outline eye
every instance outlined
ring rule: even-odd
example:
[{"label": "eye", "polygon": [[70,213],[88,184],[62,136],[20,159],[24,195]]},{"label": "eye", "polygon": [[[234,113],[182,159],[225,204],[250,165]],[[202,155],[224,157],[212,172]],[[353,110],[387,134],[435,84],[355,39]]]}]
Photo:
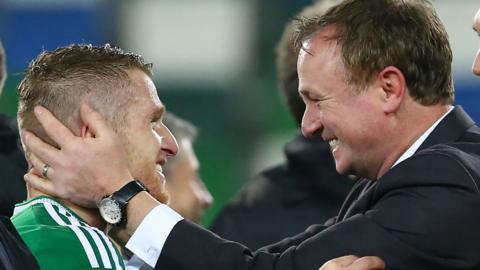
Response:
[{"label": "eye", "polygon": [[321,102],[325,100],[326,99],[318,96],[309,95],[311,96],[308,96],[309,101],[314,102],[312,103],[317,103]]},{"label": "eye", "polygon": [[304,97],[304,102],[307,103],[316,103],[320,101],[319,99],[313,98],[309,96],[305,96],[307,97]]},{"label": "eye", "polygon": [[326,99],[321,97],[322,96],[314,95],[306,90],[305,92],[301,92],[300,95],[302,99],[306,105],[317,106],[323,101]]},{"label": "eye", "polygon": [[312,98],[312,102],[313,102],[316,108],[321,108],[325,103],[328,99],[329,98]]}]

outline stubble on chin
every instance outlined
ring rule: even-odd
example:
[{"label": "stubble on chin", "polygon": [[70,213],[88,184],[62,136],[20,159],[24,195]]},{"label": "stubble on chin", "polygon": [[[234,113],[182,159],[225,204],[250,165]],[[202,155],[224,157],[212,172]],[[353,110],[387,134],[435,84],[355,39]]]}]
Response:
[{"label": "stubble on chin", "polygon": [[170,201],[170,195],[167,189],[165,180],[164,180],[161,187],[160,191],[154,196],[160,203],[166,204],[168,205]]}]

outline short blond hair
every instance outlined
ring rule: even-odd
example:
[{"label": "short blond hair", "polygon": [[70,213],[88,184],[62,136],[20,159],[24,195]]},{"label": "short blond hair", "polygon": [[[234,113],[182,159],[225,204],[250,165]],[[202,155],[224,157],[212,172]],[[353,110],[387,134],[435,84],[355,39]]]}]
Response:
[{"label": "short blond hair", "polygon": [[146,64],[140,55],[125,52],[121,49],[107,44],[103,46],[94,46],[90,44],[74,44],[52,51],[44,51],[28,65],[25,77],[18,86],[19,104],[17,117],[20,129],[27,129],[49,143],[55,145],[46,134],[33,114],[34,106],[41,105],[48,109],[64,124],[73,131],[78,126],[80,105],[85,102],[104,116],[114,129],[122,123],[126,114],[125,108],[130,96],[134,94],[130,88],[131,82],[128,74],[129,70],[139,69],[151,77],[152,64]]}]

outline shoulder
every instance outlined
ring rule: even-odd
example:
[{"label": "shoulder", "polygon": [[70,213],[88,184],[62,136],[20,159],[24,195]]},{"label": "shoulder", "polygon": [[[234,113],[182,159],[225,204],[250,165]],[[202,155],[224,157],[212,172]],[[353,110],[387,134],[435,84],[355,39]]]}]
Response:
[{"label": "shoulder", "polygon": [[392,181],[382,181],[398,185],[409,186],[407,185],[438,186],[443,186],[453,188],[459,188],[471,191],[475,193],[479,193],[480,165],[480,143],[452,143],[450,144],[439,144],[420,151],[390,170],[381,180],[386,180],[390,179]]},{"label": "shoulder", "polygon": [[123,269],[123,262],[119,253],[104,233],[96,228],[89,226],[79,219],[67,209],[53,201],[44,200],[43,202],[36,203],[29,205],[11,219],[20,235],[38,261],[42,269]]}]

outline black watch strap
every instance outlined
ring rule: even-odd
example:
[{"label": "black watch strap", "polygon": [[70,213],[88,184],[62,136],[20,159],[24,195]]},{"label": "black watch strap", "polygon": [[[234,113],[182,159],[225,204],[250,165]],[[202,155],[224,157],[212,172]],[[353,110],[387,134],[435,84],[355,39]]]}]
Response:
[{"label": "black watch strap", "polygon": [[134,196],[143,191],[147,191],[148,193],[148,190],[140,181],[136,180],[132,180],[117,191],[113,193],[111,197],[120,204],[120,207],[124,207],[130,199],[132,199]]}]

